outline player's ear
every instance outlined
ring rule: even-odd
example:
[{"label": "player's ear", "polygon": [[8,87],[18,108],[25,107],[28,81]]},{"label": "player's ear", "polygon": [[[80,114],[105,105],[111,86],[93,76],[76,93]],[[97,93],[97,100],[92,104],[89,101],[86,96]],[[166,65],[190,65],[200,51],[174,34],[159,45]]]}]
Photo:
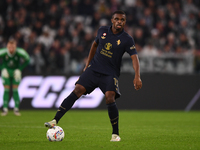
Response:
[{"label": "player's ear", "polygon": [[113,18],[111,18],[111,21],[113,25]]}]

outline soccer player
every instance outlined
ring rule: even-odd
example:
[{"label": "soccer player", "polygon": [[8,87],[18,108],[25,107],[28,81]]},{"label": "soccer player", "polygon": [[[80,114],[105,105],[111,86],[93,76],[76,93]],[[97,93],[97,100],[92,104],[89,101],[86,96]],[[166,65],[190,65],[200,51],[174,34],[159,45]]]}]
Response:
[{"label": "soccer player", "polygon": [[2,63],[0,65],[2,82],[4,87],[3,102],[3,111],[1,114],[2,116],[6,116],[8,113],[8,107],[10,88],[10,87],[12,83],[12,87],[13,97],[15,102],[14,113],[16,116],[20,116],[19,108],[20,100],[18,92],[18,86],[20,82],[21,78],[21,72],[28,64],[30,59],[28,54],[25,50],[21,48],[17,48],[17,43],[14,39],[10,39],[7,44],[7,47],[5,48],[0,49],[0,58],[2,59]]},{"label": "soccer player", "polygon": [[110,141],[120,141],[121,139],[119,136],[118,122],[119,116],[118,110],[115,99],[121,96],[120,95],[118,84],[118,79],[120,75],[120,67],[123,54],[126,52],[129,54],[132,60],[133,67],[135,71],[135,76],[133,82],[135,89],[138,90],[142,87],[142,82],[140,78],[140,70],[139,61],[135,47],[133,38],[124,31],[124,26],[126,22],[126,14],[122,11],[119,10],[114,12],[111,19],[112,26],[103,26],[99,28],[98,33],[91,47],[87,62],[84,71],[81,75],[79,79],[75,84],[75,88],[69,96],[64,99],[52,121],[45,123],[45,126],[50,128],[56,125],[64,114],[70,109],[78,98],[84,94],[88,94],[92,92],[98,86],[105,95],[106,102],[108,110],[108,113],[112,127],[112,136]]}]

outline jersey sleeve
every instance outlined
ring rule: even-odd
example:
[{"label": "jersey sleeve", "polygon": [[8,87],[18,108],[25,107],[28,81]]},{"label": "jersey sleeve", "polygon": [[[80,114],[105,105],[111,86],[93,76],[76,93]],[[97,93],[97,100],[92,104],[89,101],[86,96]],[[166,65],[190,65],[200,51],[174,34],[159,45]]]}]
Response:
[{"label": "jersey sleeve", "polygon": [[5,55],[7,51],[6,50],[6,49],[7,48],[1,48],[0,51],[0,57],[6,56]]},{"label": "jersey sleeve", "polygon": [[1,48],[0,50],[0,70],[1,70],[5,67],[3,63],[3,59],[2,61],[1,58],[2,60],[5,55],[6,55],[7,51],[6,48]]},{"label": "jersey sleeve", "polygon": [[133,38],[130,38],[127,42],[125,50],[130,56],[136,54],[137,54],[136,47],[135,49],[135,44]]},{"label": "jersey sleeve", "polygon": [[29,60],[30,58],[28,54],[24,49],[20,48],[18,48],[18,53],[20,56],[21,57],[26,60]]}]

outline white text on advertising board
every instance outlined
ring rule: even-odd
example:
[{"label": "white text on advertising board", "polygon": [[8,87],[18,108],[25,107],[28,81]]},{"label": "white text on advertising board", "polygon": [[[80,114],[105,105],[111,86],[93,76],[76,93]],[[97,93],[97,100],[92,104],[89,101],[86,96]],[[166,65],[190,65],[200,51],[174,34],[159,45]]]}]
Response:
[{"label": "white text on advertising board", "polygon": [[[28,99],[32,99],[31,104],[33,108],[50,108],[54,107],[58,108],[62,102],[64,98],[66,98],[73,90],[75,86],[75,82],[78,80],[79,76],[73,76],[67,79],[63,76],[49,76],[45,77],[41,76],[25,76],[22,80],[19,86],[19,94],[21,102],[23,103],[23,99],[28,98]],[[73,108],[94,108],[98,107],[103,99],[104,95],[99,88],[96,88],[91,94],[83,96],[77,100],[73,106]],[[4,92],[3,86],[0,79],[0,107],[2,107],[3,103],[3,90]],[[9,103],[9,107],[13,108],[14,106],[14,101],[12,97]]]}]

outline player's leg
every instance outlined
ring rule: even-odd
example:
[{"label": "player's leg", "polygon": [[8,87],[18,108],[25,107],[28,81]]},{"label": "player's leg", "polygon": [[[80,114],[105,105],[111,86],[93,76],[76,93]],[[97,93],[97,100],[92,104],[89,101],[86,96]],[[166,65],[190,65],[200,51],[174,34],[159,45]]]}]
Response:
[{"label": "player's leg", "polygon": [[15,103],[15,105],[13,111],[16,116],[21,116],[21,115],[19,111],[20,99],[18,91],[18,87],[20,83],[21,79],[21,71],[18,69],[17,69],[12,73],[14,73],[13,78],[13,84],[12,82],[13,86],[12,85],[13,92],[13,96]]},{"label": "player's leg", "polygon": [[6,69],[2,69],[1,74],[2,82],[4,87],[3,102],[3,112],[1,114],[2,116],[6,116],[8,113],[8,105],[9,99],[10,85],[10,80],[8,71]]},{"label": "player's leg", "polygon": [[4,85],[4,89],[3,100],[3,110],[1,114],[1,116],[6,116],[8,113],[8,106],[9,98],[9,94],[10,88],[9,90],[9,85]]},{"label": "player's leg", "polygon": [[119,132],[119,127],[118,123],[119,119],[119,114],[117,106],[115,102],[115,94],[117,94],[113,91],[107,91],[105,94],[106,102],[108,110],[108,113],[112,127],[113,131],[112,132],[112,136],[111,141],[120,141]]},{"label": "player's leg", "polygon": [[104,75],[106,76],[102,76],[100,80],[101,80],[100,84],[99,85],[100,89],[105,93],[106,102],[108,110],[108,113],[112,127],[113,131],[112,132],[112,136],[111,141],[120,141],[119,132],[118,122],[119,120],[119,115],[117,106],[115,102],[115,99],[119,97],[120,95],[118,84],[118,80],[117,77],[112,76],[108,76]]},{"label": "player's leg", "polygon": [[21,116],[21,113],[19,111],[20,100],[18,90],[18,85],[14,85],[12,86],[13,90],[13,96],[15,103],[15,105],[13,111],[16,116]]},{"label": "player's leg", "polygon": [[86,91],[86,90],[82,85],[78,84],[76,84],[75,88],[68,97],[64,99],[57,112],[54,118],[56,120],[57,124],[58,122],[65,113],[69,110],[70,110],[73,105],[78,98],[83,95]]},{"label": "player's leg", "polygon": [[65,113],[72,107],[75,102],[81,95],[89,93],[93,91],[97,86],[95,82],[96,82],[96,77],[95,79],[94,72],[92,70],[88,69],[85,69],[87,70],[83,72],[79,79],[75,84],[76,85],[74,90],[73,91],[68,97],[64,99],[57,112],[53,120],[45,123],[45,126],[51,128],[53,126],[55,126]]},{"label": "player's leg", "polygon": [[78,84],[76,84],[75,88],[68,97],[64,99],[62,103],[58,109],[56,114],[53,120],[49,122],[47,122],[46,121],[45,126],[50,128],[56,125],[65,113],[69,110],[70,110],[73,105],[78,98],[86,92],[86,90],[82,85]]}]

